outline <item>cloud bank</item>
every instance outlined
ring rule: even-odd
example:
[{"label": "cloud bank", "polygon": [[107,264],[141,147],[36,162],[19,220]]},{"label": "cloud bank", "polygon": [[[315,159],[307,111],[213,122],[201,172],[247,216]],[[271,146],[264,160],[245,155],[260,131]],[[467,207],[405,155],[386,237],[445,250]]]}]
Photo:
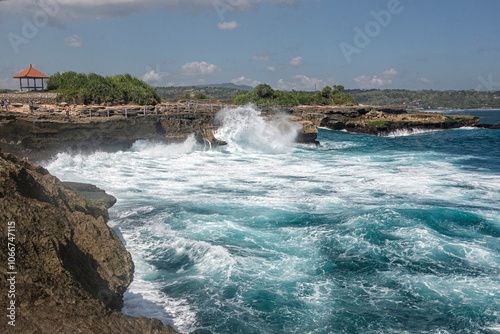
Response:
[{"label": "cloud bank", "polygon": [[297,75],[290,78],[283,78],[278,80],[277,84],[277,88],[280,90],[290,91],[293,90],[314,91],[315,89],[319,90],[326,86],[331,85],[335,82],[333,79],[324,80],[316,78],[312,78],[304,75]]},{"label": "cloud bank", "polygon": [[364,89],[377,88],[392,85],[394,80],[401,76],[401,73],[392,68],[385,71],[378,75],[371,77],[364,75],[353,79],[353,80],[359,88]]},{"label": "cloud bank", "polygon": [[42,0],[38,1],[28,0],[14,0],[12,1],[0,1],[0,16],[32,13],[34,15],[45,8],[51,8],[51,12],[55,12],[58,19],[63,20],[92,17],[123,17],[140,12],[146,12],[154,10],[163,10],[168,11],[187,10],[197,13],[204,11],[216,11],[221,18],[225,12],[235,12],[251,10],[264,3],[270,3],[280,5],[292,5],[302,0],[188,0],[103,0],[99,1],[93,0]]},{"label": "cloud bank", "polygon": [[189,76],[207,76],[212,74],[217,71],[220,71],[220,68],[213,64],[210,64],[204,61],[200,62],[192,62],[184,64],[181,68],[181,74]]}]

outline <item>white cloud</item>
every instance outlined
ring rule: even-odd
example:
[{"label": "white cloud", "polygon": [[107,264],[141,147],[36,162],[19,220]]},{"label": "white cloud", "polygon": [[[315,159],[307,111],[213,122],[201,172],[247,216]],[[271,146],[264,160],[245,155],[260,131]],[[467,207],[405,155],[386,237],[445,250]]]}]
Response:
[{"label": "white cloud", "polygon": [[[7,77],[7,78],[0,79],[0,89],[6,89],[19,90],[20,86],[19,85],[19,80],[12,78]],[[17,74],[18,72],[14,73]]]},{"label": "white cloud", "polygon": [[257,61],[261,61],[266,62],[272,60],[272,58],[268,51],[266,50],[262,50],[258,52],[258,54],[252,57],[252,60]]},{"label": "white cloud", "polygon": [[278,5],[292,5],[303,0],[194,0],[103,0],[99,1],[93,0],[47,0],[43,1],[23,0],[16,0],[14,1],[0,1],[0,16],[7,15],[23,14],[27,16],[41,10],[46,12],[52,17],[56,17],[62,20],[69,20],[73,18],[92,17],[122,17],[141,12],[146,12],[154,10],[164,10],[168,11],[187,10],[197,13],[204,11],[217,11],[223,22],[223,13],[228,12],[237,12],[251,10],[264,3],[269,2]]},{"label": "white cloud", "polygon": [[378,75],[371,77],[364,75],[353,79],[359,88],[366,89],[373,88],[377,88],[385,86],[392,85],[394,79],[400,76],[399,72],[393,68],[392,68],[385,71]]},{"label": "white cloud", "polygon": [[74,34],[70,36],[66,38],[65,38],[64,42],[66,47],[71,47],[78,48],[82,46],[83,44],[82,38],[79,36],[75,34]]},{"label": "white cloud", "polygon": [[218,28],[221,30],[233,30],[239,27],[240,25],[235,21],[231,21],[229,22],[222,22],[218,23]]},{"label": "white cloud", "polygon": [[266,67],[267,71],[271,72],[275,72],[278,70],[273,66],[268,66]]},{"label": "white cloud", "polygon": [[244,76],[240,76],[239,78],[232,79],[231,82],[232,83],[236,85],[246,85],[254,87],[260,84],[261,83],[260,81],[248,79]]},{"label": "white cloud", "polygon": [[158,73],[154,70],[150,70],[152,71],[147,72],[139,78],[142,80],[147,83],[158,83],[162,81],[163,80],[163,76]]},{"label": "white cloud", "polygon": [[192,62],[182,65],[181,70],[181,74],[192,76],[203,75],[210,75],[217,71],[220,71],[220,68],[213,64],[209,64],[209,63],[202,61],[204,62]]},{"label": "white cloud", "polygon": [[319,90],[326,86],[334,84],[334,79],[324,80],[315,78],[311,78],[304,75],[296,75],[291,78],[278,80],[277,88],[280,90],[285,90],[289,91],[293,90],[313,91],[317,88]]},{"label": "white cloud", "polygon": [[420,77],[419,79],[418,77],[418,81],[426,84],[431,84],[433,81],[429,79],[424,77]]},{"label": "white cloud", "polygon": [[303,65],[303,58],[301,57],[296,57],[291,60],[290,60],[289,64],[295,67],[299,67]]}]

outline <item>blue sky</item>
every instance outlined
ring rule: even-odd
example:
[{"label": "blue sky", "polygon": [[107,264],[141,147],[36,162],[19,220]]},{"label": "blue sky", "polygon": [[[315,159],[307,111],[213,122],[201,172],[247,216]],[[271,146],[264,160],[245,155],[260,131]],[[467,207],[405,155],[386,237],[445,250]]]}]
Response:
[{"label": "blue sky", "polygon": [[347,88],[376,88],[456,90],[463,89],[500,90],[500,1],[495,0],[278,0],[0,0],[0,88],[18,89],[18,81],[10,78],[31,64],[47,75],[66,70],[105,75],[129,73],[155,86],[172,86],[231,82],[250,85],[266,83],[278,89],[313,90],[328,85],[342,84]]}]

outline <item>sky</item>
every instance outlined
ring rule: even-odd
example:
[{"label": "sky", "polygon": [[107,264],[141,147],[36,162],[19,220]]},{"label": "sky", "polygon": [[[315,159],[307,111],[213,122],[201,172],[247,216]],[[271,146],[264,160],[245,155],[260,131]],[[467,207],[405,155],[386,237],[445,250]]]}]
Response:
[{"label": "sky", "polygon": [[19,89],[19,81],[11,77],[31,65],[47,75],[65,71],[99,74],[105,76],[129,73],[154,86],[179,86],[224,83],[243,84],[253,86],[264,82],[279,90],[318,90],[327,85],[341,85],[351,89],[369,89],[500,90],[500,1],[495,0],[169,0],[0,0],[0,88]]}]

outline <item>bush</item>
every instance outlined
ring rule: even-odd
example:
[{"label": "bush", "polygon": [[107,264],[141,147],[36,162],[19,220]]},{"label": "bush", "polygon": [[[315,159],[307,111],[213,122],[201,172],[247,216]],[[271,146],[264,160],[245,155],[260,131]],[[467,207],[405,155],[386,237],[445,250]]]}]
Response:
[{"label": "bush", "polygon": [[201,92],[199,92],[194,95],[194,99],[200,100],[204,100],[209,99],[208,95],[205,94]]},{"label": "bush", "polygon": [[94,73],[86,75],[81,73],[71,72],[57,73],[50,77],[47,82],[47,90],[59,93],[58,98],[63,101],[80,103],[85,104],[118,103],[129,104],[143,104],[156,105],[162,101],[156,90],[141,80],[131,76],[130,74],[119,75],[112,77],[104,77]]},{"label": "bush", "polygon": [[292,90],[291,93],[272,89],[268,84],[260,84],[252,91],[247,93],[239,94],[235,99],[234,104],[241,105],[251,103],[259,105],[260,104],[264,104],[273,106],[288,107],[299,105],[348,105],[357,104],[353,97],[343,91],[344,87],[340,85],[333,88],[326,86],[320,91],[313,93]]}]

